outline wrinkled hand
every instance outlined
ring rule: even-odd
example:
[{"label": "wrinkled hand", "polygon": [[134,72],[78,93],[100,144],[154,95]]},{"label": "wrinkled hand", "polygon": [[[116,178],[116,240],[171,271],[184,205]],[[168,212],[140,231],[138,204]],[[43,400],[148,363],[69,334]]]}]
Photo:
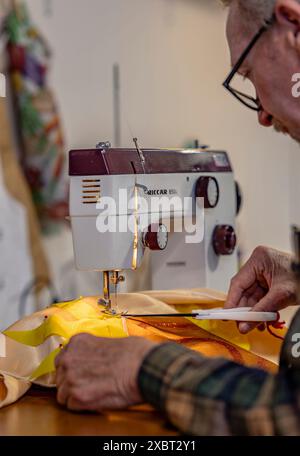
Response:
[{"label": "wrinkled hand", "polygon": [[82,334],[72,338],[70,342],[56,358],[56,368],[57,400],[62,405],[73,411],[90,411],[99,412],[110,409],[122,409],[142,402],[137,382],[138,373],[143,360],[156,344],[141,338],[133,337],[122,339],[103,339],[86,334]]},{"label": "wrinkled hand", "polygon": [[[261,311],[272,312],[279,311],[291,305],[296,304],[296,287],[291,270],[291,256],[273,249],[265,247],[257,247],[249,260],[241,270],[232,280],[227,301],[225,305],[226,308],[244,307],[253,307],[253,311]],[[255,323],[245,323],[239,323],[239,329],[241,333],[245,334],[255,327]]]}]

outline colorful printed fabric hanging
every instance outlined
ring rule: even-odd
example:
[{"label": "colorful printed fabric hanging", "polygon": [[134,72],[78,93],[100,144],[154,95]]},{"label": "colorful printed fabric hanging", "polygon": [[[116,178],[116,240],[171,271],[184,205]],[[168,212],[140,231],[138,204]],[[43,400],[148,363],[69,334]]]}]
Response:
[{"label": "colorful printed fabric hanging", "polygon": [[64,168],[65,160],[63,136],[59,117],[53,95],[47,84],[47,76],[50,60],[50,52],[43,38],[32,23],[26,7],[23,3],[17,2],[7,18],[6,29],[8,37],[8,47],[9,73],[11,81],[16,122],[21,146],[21,161],[32,191],[34,201],[41,219],[60,219],[65,217],[67,212],[66,193],[66,187],[64,179]]}]

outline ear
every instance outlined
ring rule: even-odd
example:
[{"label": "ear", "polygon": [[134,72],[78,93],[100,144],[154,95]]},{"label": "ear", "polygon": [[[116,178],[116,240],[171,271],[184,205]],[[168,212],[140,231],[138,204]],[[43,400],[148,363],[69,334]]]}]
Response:
[{"label": "ear", "polygon": [[300,54],[300,3],[296,0],[277,0],[275,7],[275,14],[277,23],[282,29],[286,38],[286,42],[288,46],[296,51],[299,56]]},{"label": "ear", "polygon": [[293,30],[294,34],[300,33],[300,3],[296,0],[277,0],[275,7],[275,14],[278,24],[289,27]]}]

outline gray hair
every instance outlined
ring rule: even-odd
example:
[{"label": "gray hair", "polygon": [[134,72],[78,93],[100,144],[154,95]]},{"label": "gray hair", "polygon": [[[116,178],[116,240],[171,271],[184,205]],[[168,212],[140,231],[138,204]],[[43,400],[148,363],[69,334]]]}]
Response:
[{"label": "gray hair", "polygon": [[230,6],[233,2],[237,2],[241,12],[243,19],[247,20],[253,25],[263,25],[264,21],[270,19],[273,13],[276,1],[277,0],[220,0],[226,6]]}]

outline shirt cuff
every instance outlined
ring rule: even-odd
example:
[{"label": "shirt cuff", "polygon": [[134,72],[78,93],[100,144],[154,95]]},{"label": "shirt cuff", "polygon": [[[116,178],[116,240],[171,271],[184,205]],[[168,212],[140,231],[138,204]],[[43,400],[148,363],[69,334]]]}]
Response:
[{"label": "shirt cuff", "polygon": [[165,403],[167,398],[168,388],[171,382],[175,380],[177,376],[181,375],[186,366],[187,359],[195,358],[199,361],[203,357],[199,354],[176,343],[171,342],[156,346],[146,357],[143,362],[138,375],[138,383],[141,394],[144,400],[152,405],[160,411],[165,411]]}]

